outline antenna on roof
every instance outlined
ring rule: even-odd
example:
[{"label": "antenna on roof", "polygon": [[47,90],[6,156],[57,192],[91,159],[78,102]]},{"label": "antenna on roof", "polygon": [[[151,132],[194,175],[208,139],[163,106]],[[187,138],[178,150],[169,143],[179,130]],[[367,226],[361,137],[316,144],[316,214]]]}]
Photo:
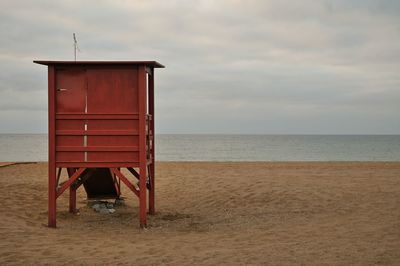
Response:
[{"label": "antenna on roof", "polygon": [[78,46],[76,37],[75,33],[73,33],[74,49],[74,60],[76,61],[77,58],[76,53],[78,50],[80,53],[80,50]]}]

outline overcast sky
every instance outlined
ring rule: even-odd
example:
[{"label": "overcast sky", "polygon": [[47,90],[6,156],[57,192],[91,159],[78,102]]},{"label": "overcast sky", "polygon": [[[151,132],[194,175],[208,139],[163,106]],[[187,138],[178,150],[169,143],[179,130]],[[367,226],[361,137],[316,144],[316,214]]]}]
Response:
[{"label": "overcast sky", "polygon": [[34,59],[73,60],[72,32],[76,32],[81,50],[77,60],[155,60],[165,65],[165,69],[156,69],[156,128],[158,133],[313,134],[400,134],[400,1],[369,0],[251,1],[115,1],[10,1],[0,0],[0,133],[47,133],[47,71],[45,66],[33,64]]}]

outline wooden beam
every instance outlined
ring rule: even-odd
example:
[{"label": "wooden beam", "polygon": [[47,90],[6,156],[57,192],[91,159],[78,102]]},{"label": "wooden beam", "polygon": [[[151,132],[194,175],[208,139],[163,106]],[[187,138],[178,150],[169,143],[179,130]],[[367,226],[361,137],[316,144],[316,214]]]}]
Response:
[{"label": "wooden beam", "polygon": [[131,190],[135,195],[139,197],[139,192],[136,188],[117,168],[111,168],[112,172]]},{"label": "wooden beam", "polygon": [[140,175],[139,174],[136,170],[131,167],[126,168],[139,180],[140,179]]},{"label": "wooden beam", "polygon": [[73,113],[75,114],[63,113],[57,113],[56,115],[56,119],[61,120],[137,120],[138,118],[138,114],[133,114],[135,113],[129,114],[79,114]]},{"label": "wooden beam", "polygon": [[57,189],[57,193],[56,197],[58,198],[74,181],[81,175],[86,168],[82,168],[84,167],[80,168],[67,180],[69,181],[64,182],[62,186],[61,187]]},{"label": "wooden beam", "polygon": [[154,139],[155,127],[155,105],[154,82],[154,72],[153,75],[149,77],[149,81],[148,79],[149,85],[148,91],[149,99],[148,98],[149,106],[149,117],[150,121],[149,136],[149,141],[151,145],[150,152],[150,159],[151,163],[149,165],[150,188],[149,189],[149,214],[155,214],[155,143]]},{"label": "wooden beam", "polygon": [[147,197],[146,180],[147,162],[146,139],[146,126],[147,104],[147,93],[146,74],[144,65],[138,68],[138,90],[139,124],[139,150],[140,148],[139,157],[140,178],[139,187],[140,194],[139,198],[140,226],[143,228],[147,226],[147,216],[146,218],[147,210]]},{"label": "wooden beam", "polygon": [[136,130],[57,130],[55,135],[61,136],[59,135],[66,136],[78,136],[82,135],[105,136],[120,136],[135,135],[139,135],[138,131]]},{"label": "wooden beam", "polygon": [[48,68],[48,152],[48,191],[48,227],[56,227],[56,172],[56,168],[55,135],[55,121],[56,99],[56,92],[55,94],[56,86],[56,73],[54,65],[49,65]]},{"label": "wooden beam", "polygon": [[57,146],[56,151],[68,152],[85,151],[97,151],[95,152],[102,151],[115,151],[124,152],[139,151],[139,147],[137,146],[91,146],[87,147],[81,146]]},{"label": "wooden beam", "polygon": [[139,162],[137,162],[129,160],[130,161],[117,161],[113,162],[107,161],[90,161],[86,162],[82,161],[57,161],[56,163],[58,167],[73,167],[77,168],[82,167],[91,168],[102,167],[100,168],[121,167],[137,167],[139,166]]}]

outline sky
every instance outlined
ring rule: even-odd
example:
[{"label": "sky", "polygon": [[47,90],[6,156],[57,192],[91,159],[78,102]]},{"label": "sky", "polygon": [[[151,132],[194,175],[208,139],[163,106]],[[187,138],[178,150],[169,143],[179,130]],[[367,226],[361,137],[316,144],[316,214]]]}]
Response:
[{"label": "sky", "polygon": [[400,134],[400,0],[312,0],[292,1],[240,0],[157,1],[153,0],[139,1],[60,1],[48,0],[30,1],[0,0],[0,133],[47,133],[47,71],[45,66],[33,64],[32,60],[74,60],[72,33],[76,33],[80,50],[77,60],[155,60],[165,65],[166,69],[156,69],[156,133],[222,134]]}]

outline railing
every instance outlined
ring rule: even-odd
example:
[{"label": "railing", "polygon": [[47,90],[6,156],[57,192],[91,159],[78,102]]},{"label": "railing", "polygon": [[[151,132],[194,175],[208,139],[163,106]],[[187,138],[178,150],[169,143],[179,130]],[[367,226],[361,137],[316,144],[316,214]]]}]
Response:
[{"label": "railing", "polygon": [[151,161],[153,159],[151,155],[152,155],[154,136],[152,131],[151,128],[152,119],[152,115],[148,114],[146,116],[146,158]]}]

